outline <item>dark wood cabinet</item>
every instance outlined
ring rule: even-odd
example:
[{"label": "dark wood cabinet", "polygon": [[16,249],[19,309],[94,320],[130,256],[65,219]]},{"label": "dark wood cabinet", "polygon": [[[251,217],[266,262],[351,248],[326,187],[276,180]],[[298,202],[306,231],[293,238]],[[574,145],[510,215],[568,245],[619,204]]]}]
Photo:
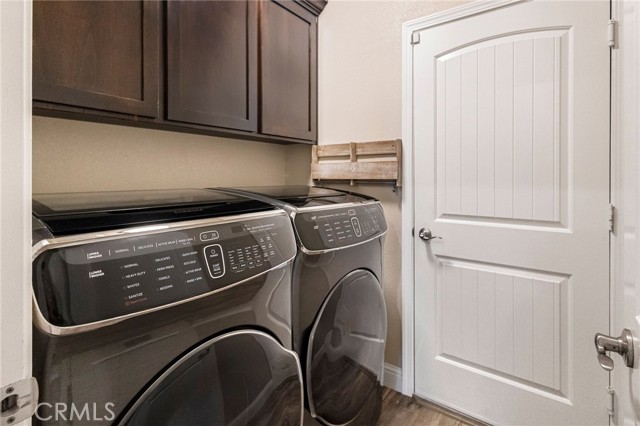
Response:
[{"label": "dark wood cabinet", "polygon": [[33,114],[178,131],[283,143],[314,143],[317,138],[317,18],[326,0],[293,0],[139,1],[107,1],[35,0],[33,7]]},{"label": "dark wood cabinet", "polygon": [[261,53],[261,133],[315,141],[317,132],[317,17],[299,4],[292,1],[271,1],[262,1],[260,25],[261,43],[260,49]]},{"label": "dark wood cabinet", "polygon": [[136,116],[159,117],[159,85],[161,28],[160,23],[160,4],[156,2],[133,1],[35,1],[33,5],[33,98],[37,100],[85,108],[123,113]]},{"label": "dark wood cabinet", "polygon": [[258,124],[258,32],[257,28],[258,2],[251,0],[243,1],[169,1],[167,7],[167,119],[241,130],[256,131]]}]

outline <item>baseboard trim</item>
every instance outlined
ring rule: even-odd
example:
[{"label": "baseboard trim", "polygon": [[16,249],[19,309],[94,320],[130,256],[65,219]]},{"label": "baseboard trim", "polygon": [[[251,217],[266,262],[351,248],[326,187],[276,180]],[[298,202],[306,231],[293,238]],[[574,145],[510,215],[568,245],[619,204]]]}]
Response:
[{"label": "baseboard trim", "polygon": [[402,393],[402,369],[394,365],[385,362],[384,366],[383,385],[397,392]]},{"label": "baseboard trim", "polygon": [[440,404],[434,401],[422,398],[415,395],[414,394],[413,399],[419,404],[428,407],[434,411],[438,411],[463,423],[473,426],[492,426],[492,424],[457,410]]}]

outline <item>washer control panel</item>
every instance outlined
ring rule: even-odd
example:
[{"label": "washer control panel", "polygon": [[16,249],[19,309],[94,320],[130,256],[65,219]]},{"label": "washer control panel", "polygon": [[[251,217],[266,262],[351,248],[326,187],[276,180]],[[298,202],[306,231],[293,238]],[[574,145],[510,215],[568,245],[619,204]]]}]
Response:
[{"label": "washer control panel", "polygon": [[295,217],[294,224],[301,243],[306,249],[314,251],[336,249],[351,246],[371,239],[383,234],[387,230],[387,226],[382,209],[379,203],[370,203],[356,206],[331,209],[319,209],[315,211],[306,211],[298,213]]},{"label": "washer control panel", "polygon": [[96,322],[177,302],[229,286],[261,274],[292,259],[296,252],[295,241],[289,220],[285,213],[231,223],[219,223],[206,226],[149,234],[131,234],[125,237],[45,250],[33,262],[34,291],[40,310],[48,321],[57,326],[71,326]]}]

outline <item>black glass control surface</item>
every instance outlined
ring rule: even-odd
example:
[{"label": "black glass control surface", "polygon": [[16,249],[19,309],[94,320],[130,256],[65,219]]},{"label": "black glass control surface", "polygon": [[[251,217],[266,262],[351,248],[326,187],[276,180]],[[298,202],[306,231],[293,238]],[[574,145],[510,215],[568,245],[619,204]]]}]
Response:
[{"label": "black glass control surface", "polygon": [[307,385],[307,392],[313,414],[323,419],[327,424],[342,425],[350,424],[362,411],[370,397],[375,394],[380,384],[380,373],[383,365],[386,334],[386,308],[380,283],[370,271],[360,269],[352,272],[337,283],[318,313],[308,342],[306,371]]},{"label": "black glass control surface", "polygon": [[247,196],[256,195],[291,205],[298,208],[311,207],[318,207],[349,203],[358,203],[375,199],[365,195],[322,187],[294,185],[288,185],[286,186],[265,186],[226,188],[222,189],[238,193],[243,193]]},{"label": "black glass control surface", "polygon": [[33,263],[33,282],[36,301],[44,319],[55,326],[64,327],[88,324],[135,313],[185,300],[235,284],[260,274],[293,258],[296,252],[295,242],[289,220],[284,212],[230,223],[213,222],[194,228],[172,230],[151,234],[133,234],[104,241],[93,241],[77,245],[50,249],[39,254]]},{"label": "black glass control surface", "polygon": [[191,189],[174,189],[172,190],[148,190],[72,193],[34,194],[32,202],[33,214],[46,225],[54,235],[66,235],[101,231],[111,229],[128,227],[151,223],[173,222],[193,219],[208,218],[270,210],[270,206],[261,202],[213,190]]},{"label": "black glass control surface", "polygon": [[381,206],[377,203],[371,203],[338,208],[299,212],[295,217],[294,224],[301,243],[307,250],[325,250],[346,247],[366,241],[382,234],[388,229]]},{"label": "black glass control surface", "polygon": [[178,426],[293,426],[302,424],[302,379],[296,354],[286,351],[272,338],[260,332],[246,331],[239,333],[231,333],[204,343],[181,359],[156,381],[147,390],[118,424],[129,426],[148,426],[155,425]]}]

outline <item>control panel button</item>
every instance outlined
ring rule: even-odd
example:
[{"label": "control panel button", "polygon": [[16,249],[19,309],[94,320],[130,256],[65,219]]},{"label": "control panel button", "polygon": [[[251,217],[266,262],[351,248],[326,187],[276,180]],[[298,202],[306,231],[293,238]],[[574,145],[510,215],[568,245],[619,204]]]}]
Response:
[{"label": "control panel button", "polygon": [[356,214],[356,210],[354,209],[349,209],[348,211],[348,215],[351,216],[355,216]]},{"label": "control panel button", "polygon": [[204,253],[210,276],[214,279],[218,279],[225,275],[225,271],[224,258],[222,248],[219,244],[214,244],[208,246],[204,248]]},{"label": "control panel button", "polygon": [[208,241],[215,240],[219,238],[219,234],[218,231],[212,230],[214,231],[208,231],[200,233],[200,240],[203,241]]},{"label": "control panel button", "polygon": [[362,232],[358,217],[352,217],[351,220],[352,225],[356,236],[359,237],[363,236],[362,235]]}]

